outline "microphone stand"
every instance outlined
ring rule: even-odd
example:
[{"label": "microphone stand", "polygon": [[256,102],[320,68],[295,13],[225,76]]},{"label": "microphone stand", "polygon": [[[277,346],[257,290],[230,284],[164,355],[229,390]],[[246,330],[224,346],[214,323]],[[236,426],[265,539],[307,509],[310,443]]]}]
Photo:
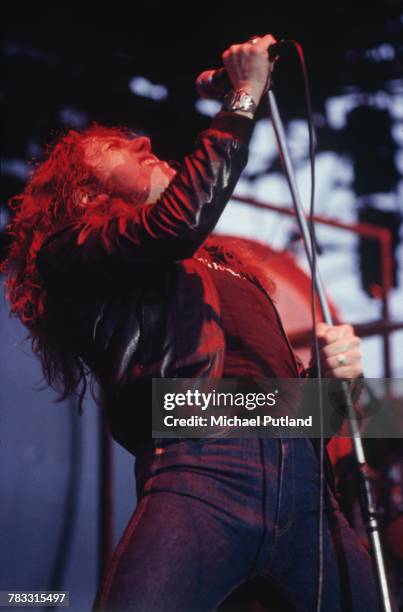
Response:
[{"label": "microphone stand", "polygon": [[[354,453],[357,464],[357,469],[360,491],[361,510],[368,535],[377,585],[380,609],[384,612],[392,612],[384,562],[373,494],[361,436],[357,424],[356,415],[347,382],[342,381],[342,392],[352,437]],[[267,93],[267,99],[280,155],[293,202],[298,223],[303,239],[306,255],[312,271],[312,246],[311,237],[300,196],[293,168],[288,149],[284,130],[273,91],[269,89]],[[329,326],[334,324],[319,272],[315,266],[313,282],[317,293],[324,320]]]}]

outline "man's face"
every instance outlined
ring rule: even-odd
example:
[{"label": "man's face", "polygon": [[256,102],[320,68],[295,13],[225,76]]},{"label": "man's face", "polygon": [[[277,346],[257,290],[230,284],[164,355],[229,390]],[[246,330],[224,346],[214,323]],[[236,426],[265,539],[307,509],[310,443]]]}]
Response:
[{"label": "man's face", "polygon": [[107,137],[90,137],[84,143],[84,160],[93,170],[95,175],[109,187],[118,193],[122,194],[135,204],[151,203],[157,201],[176,173],[167,163],[160,160],[152,154],[150,140],[144,137],[138,137],[131,140],[121,137],[109,136]]}]

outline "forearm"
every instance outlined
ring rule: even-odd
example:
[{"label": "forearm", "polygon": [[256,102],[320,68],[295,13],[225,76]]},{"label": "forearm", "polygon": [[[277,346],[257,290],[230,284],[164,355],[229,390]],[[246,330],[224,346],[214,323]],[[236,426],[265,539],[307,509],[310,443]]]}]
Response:
[{"label": "forearm", "polygon": [[170,257],[176,259],[189,257],[197,250],[214,228],[232,194],[247,159],[247,148],[253,124],[248,118],[237,116],[233,113],[220,113],[214,120],[210,129],[199,136],[195,152],[186,157],[179,172],[157,203],[144,207],[142,221],[139,225],[140,234],[139,238],[144,251],[152,255],[154,248]]},{"label": "forearm", "polygon": [[253,125],[252,120],[229,113],[220,113],[213,121],[211,127],[199,136],[194,152],[187,156],[176,176],[157,202],[135,208],[121,207],[115,202],[104,205],[102,214],[98,214],[96,204],[84,211],[82,217],[69,223],[65,230],[59,231],[48,238],[38,255],[38,262],[43,272],[56,275],[62,270],[81,270],[86,274],[99,273],[106,276],[123,265],[138,265],[145,261],[165,261],[183,259],[191,256],[214,228],[232,193],[241,172],[247,162],[248,144]]}]

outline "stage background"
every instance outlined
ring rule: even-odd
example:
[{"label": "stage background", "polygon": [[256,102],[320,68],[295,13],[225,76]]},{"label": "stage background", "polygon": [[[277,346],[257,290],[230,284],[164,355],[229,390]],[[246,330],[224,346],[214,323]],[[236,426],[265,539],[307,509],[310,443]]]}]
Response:
[{"label": "stage background", "polygon": [[[6,24],[4,41],[3,138],[0,249],[3,257],[8,243],[4,229],[11,215],[6,201],[22,189],[32,163],[42,160],[45,144],[68,128],[79,129],[94,121],[110,125],[121,124],[152,137],[157,154],[168,159],[181,158],[191,147],[196,134],[207,126],[218,105],[198,99],[193,82],[202,69],[220,67],[220,55],[228,45],[270,31],[280,38],[296,38],[304,47],[310,77],[318,140],[316,212],[346,222],[355,222],[365,207],[377,210],[379,223],[401,211],[403,188],[403,109],[402,18],[398,3],[390,0],[374,6],[344,1],[315,7],[283,1],[279,7],[250,2],[240,10],[230,2],[190,5],[156,2],[136,14],[110,5],[107,14],[81,12],[65,4],[31,15],[21,10]],[[9,318],[7,305],[3,297],[0,318],[0,399],[1,407],[0,474],[1,500],[0,590],[57,588],[70,591],[72,611],[89,610],[97,585],[98,528],[99,410],[88,397],[83,416],[79,418],[74,400],[54,405],[55,393],[38,390],[42,373],[24,338],[26,332],[17,320]],[[382,318],[380,302],[363,289],[363,278],[371,272],[361,263],[357,236],[318,225],[318,241],[323,253],[318,263],[329,294],[343,320],[360,323]],[[296,58],[291,55],[277,64],[275,85],[304,202],[309,202],[309,172],[303,86]],[[235,193],[284,206],[291,204],[279,163],[270,122],[262,117],[257,123],[252,140],[250,160]],[[294,220],[231,201],[217,227],[217,232],[244,236],[292,253],[299,265],[306,267]],[[135,506],[133,457],[113,444],[114,520],[114,544]],[[401,321],[403,317],[403,288],[401,232],[398,228],[395,254],[396,286],[390,293],[391,319]],[[363,341],[365,373],[374,377],[383,375],[382,342],[378,336]],[[392,376],[403,377],[402,330],[391,335]]]}]

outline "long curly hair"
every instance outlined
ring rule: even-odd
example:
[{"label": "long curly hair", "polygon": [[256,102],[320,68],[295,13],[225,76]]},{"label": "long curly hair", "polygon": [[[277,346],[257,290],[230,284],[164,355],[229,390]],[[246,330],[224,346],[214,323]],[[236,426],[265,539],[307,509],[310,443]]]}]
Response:
[{"label": "long curly hair", "polygon": [[[78,221],[83,228],[83,233],[96,229],[101,230],[110,217],[120,217],[124,228],[125,221],[133,215],[133,204],[98,179],[84,160],[84,141],[92,137],[97,138],[114,137],[132,138],[137,136],[125,128],[111,128],[94,124],[89,128],[81,132],[71,130],[46,148],[46,160],[34,169],[23,192],[10,200],[10,207],[16,212],[8,227],[11,243],[8,255],[0,270],[6,273],[6,295],[10,303],[12,315],[18,317],[27,328],[33,351],[40,360],[46,384],[59,393],[58,401],[62,401],[75,392],[79,397],[79,410],[81,414],[88,378],[92,383],[97,380],[95,373],[88,368],[71,343],[71,339],[63,333],[62,314],[53,306],[36,265],[36,257],[45,239],[68,223]],[[218,261],[244,274],[256,277],[270,294],[275,287],[270,280],[264,277],[253,253],[243,240],[213,236],[198,251],[196,256],[209,261]],[[99,402],[100,398],[94,396],[95,385],[91,384],[94,398]]]},{"label": "long curly hair", "polygon": [[[85,164],[83,142],[90,137],[116,137],[131,138],[136,135],[124,128],[111,128],[95,124],[81,132],[71,130],[47,147],[45,161],[34,169],[22,193],[11,198],[9,205],[15,214],[7,229],[12,241],[8,254],[0,270],[6,273],[6,296],[10,303],[12,315],[18,317],[28,329],[33,351],[40,360],[46,383],[59,393],[58,401],[63,401],[72,393],[79,393],[79,409],[82,413],[82,403],[87,386],[86,376],[90,373],[79,356],[72,351],[52,317],[48,315],[47,292],[36,266],[36,256],[46,238],[67,223],[106,209],[111,196],[105,189],[105,185],[95,177],[91,168]],[[119,212],[129,214],[130,207],[119,200]],[[83,206],[83,197],[87,203],[96,202],[97,206]]]}]

